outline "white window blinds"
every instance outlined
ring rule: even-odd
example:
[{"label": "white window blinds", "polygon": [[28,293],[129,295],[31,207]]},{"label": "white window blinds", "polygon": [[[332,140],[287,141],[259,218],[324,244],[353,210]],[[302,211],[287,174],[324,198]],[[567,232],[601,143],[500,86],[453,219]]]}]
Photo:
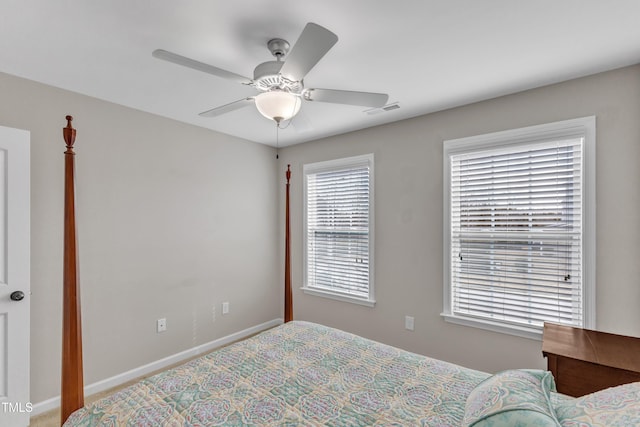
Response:
[{"label": "white window blinds", "polygon": [[306,287],[331,293],[368,300],[371,299],[370,279],[371,275],[370,239],[371,185],[372,156],[363,156],[332,162],[325,162],[305,166],[306,222]]},{"label": "white window blinds", "polygon": [[451,241],[450,250],[451,310],[453,315],[459,315],[521,326],[541,327],[545,321],[581,326],[583,322],[582,232],[583,228],[583,137],[571,137],[544,142],[512,145],[450,155],[450,225]]}]

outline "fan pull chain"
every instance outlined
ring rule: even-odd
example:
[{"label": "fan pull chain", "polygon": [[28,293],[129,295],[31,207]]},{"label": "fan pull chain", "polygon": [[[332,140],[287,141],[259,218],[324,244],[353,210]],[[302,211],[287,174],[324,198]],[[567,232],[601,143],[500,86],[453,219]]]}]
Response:
[{"label": "fan pull chain", "polygon": [[276,122],[276,159],[279,159],[279,124],[280,123]]}]

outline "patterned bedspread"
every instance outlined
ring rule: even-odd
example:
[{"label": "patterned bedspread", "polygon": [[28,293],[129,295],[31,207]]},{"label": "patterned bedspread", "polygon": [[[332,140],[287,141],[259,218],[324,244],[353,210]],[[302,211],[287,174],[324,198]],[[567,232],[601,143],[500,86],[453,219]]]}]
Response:
[{"label": "patterned bedspread", "polygon": [[459,426],[464,416],[465,401],[472,389],[490,375],[448,363],[407,352],[338,330],[311,323],[298,321],[288,323],[226,347],[135,384],[72,414],[64,426],[365,426]]}]

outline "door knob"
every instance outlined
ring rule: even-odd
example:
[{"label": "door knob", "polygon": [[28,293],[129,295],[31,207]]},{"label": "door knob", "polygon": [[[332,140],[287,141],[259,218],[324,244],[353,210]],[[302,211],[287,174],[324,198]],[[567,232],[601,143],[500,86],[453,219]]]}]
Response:
[{"label": "door knob", "polygon": [[11,293],[10,298],[11,300],[16,301],[21,301],[24,297],[25,296],[23,292],[21,291],[15,291]]}]

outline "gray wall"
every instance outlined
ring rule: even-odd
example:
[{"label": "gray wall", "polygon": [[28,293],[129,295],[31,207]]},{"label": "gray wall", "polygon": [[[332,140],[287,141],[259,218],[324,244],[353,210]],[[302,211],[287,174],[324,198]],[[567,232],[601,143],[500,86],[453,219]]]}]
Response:
[{"label": "gray wall", "polygon": [[[62,253],[64,146],[62,135],[66,114],[73,114],[78,134],[76,143],[77,204],[84,345],[85,384],[90,384],[269,320],[282,317],[278,223],[277,163],[275,149],[0,73],[0,125],[31,131],[31,400],[34,404],[59,395],[61,356]],[[165,316],[169,329],[160,335],[155,332],[155,321]],[[222,317],[220,303],[230,301],[230,314]]]},{"label": "gray wall", "polygon": [[[597,329],[640,336],[640,233],[638,214],[640,202],[640,66],[633,66],[365,130],[290,147],[281,150],[281,161],[292,165],[292,281],[294,285],[294,318],[327,324],[407,349],[474,368],[492,372],[515,367],[545,367],[540,342],[447,323],[441,319],[443,287],[443,194],[442,141],[451,139],[592,115],[597,117],[596,167],[597,241]],[[370,308],[304,294],[299,289],[302,285],[302,164],[356,155],[375,153],[375,285],[377,305]],[[404,330],[404,315],[415,316],[415,332]]]}]

